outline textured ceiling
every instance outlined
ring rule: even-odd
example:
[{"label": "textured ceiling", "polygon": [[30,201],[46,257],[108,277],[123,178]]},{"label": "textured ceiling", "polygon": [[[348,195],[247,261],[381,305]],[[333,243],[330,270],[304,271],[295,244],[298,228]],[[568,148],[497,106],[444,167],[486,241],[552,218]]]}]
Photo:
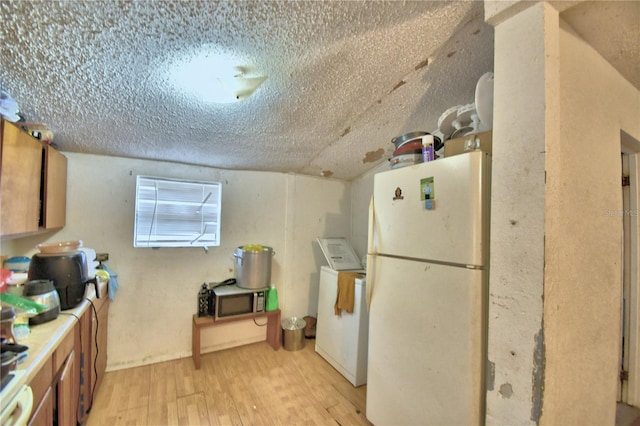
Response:
[{"label": "textured ceiling", "polygon": [[[408,132],[436,130],[438,117],[449,107],[473,102],[476,83],[481,75],[493,69],[493,28],[484,23],[482,1],[231,1],[101,1],[33,2],[0,1],[0,87],[14,96],[27,120],[46,123],[55,134],[54,143],[63,151],[172,161],[230,169],[294,172],[350,180],[391,156],[391,139]],[[250,65],[268,78],[248,100],[230,104],[212,104],[193,99],[170,84],[168,64],[206,52],[231,54],[243,65]]]},{"label": "textured ceiling", "polygon": [[604,1],[585,1],[563,12],[560,16],[571,25],[582,38],[586,41],[630,82],[640,91],[640,1],[636,0],[630,1]]}]

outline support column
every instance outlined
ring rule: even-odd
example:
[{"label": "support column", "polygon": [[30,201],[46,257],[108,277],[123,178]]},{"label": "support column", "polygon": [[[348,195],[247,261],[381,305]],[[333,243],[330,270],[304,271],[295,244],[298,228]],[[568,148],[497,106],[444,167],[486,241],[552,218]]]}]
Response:
[{"label": "support column", "polygon": [[558,12],[546,3],[532,2],[486,2],[485,9],[486,19],[495,26],[495,64],[492,181],[492,200],[490,276],[487,402],[486,425],[520,424],[538,424],[542,413],[545,363],[545,340],[543,323],[545,236],[545,146],[547,140],[555,138],[557,122],[552,116],[559,112],[549,102],[550,91],[557,89],[557,55],[549,51],[549,45],[557,42]]}]

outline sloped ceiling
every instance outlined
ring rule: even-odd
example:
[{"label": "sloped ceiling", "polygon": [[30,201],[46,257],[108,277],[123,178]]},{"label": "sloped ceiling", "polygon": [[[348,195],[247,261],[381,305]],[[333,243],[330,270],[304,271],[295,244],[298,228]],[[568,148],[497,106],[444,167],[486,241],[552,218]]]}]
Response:
[{"label": "sloped ceiling", "polygon": [[608,61],[626,79],[633,84],[636,89],[640,90],[640,1],[586,1],[578,4],[561,13],[561,18],[568,22],[576,32]]},{"label": "sloped ceiling", "polygon": [[[0,86],[19,102],[21,112],[28,121],[46,123],[55,134],[54,143],[63,151],[172,161],[228,169],[292,172],[350,180],[389,158],[394,147],[390,139],[408,132],[436,130],[438,118],[448,107],[473,103],[476,84],[480,76],[493,68],[493,28],[484,22],[483,1],[189,1],[73,1],[59,2],[1,1],[0,6]],[[269,78],[249,99],[228,105],[203,102],[177,90],[169,81],[170,67],[177,59],[193,57],[203,52],[232,54],[237,60]]]}]

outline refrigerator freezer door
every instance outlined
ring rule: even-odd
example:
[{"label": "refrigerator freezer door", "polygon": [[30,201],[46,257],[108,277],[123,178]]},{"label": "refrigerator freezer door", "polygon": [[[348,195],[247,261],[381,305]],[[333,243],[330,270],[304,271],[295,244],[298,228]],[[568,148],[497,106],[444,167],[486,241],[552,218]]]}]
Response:
[{"label": "refrigerator freezer door", "polygon": [[375,266],[376,281],[373,290],[369,321],[369,351],[367,383],[366,417],[375,425],[470,425],[483,423],[485,386],[484,373],[486,346],[485,324],[487,280],[487,271],[462,268],[378,256]]},{"label": "refrigerator freezer door", "polygon": [[[488,264],[488,233],[490,198],[490,157],[479,151],[376,174],[374,178],[374,217],[372,242],[375,253],[464,265],[483,267]],[[424,201],[427,194],[430,201]],[[431,210],[425,205],[430,203]]]},{"label": "refrigerator freezer door", "polygon": [[315,350],[356,387],[366,383],[367,367],[368,333],[368,323],[369,315],[365,303],[365,290],[366,284],[364,279],[355,279],[355,291],[354,310],[351,314],[343,311],[341,316],[335,316],[334,309],[337,292],[337,271],[324,266],[321,270],[319,289],[319,296],[316,331]]}]

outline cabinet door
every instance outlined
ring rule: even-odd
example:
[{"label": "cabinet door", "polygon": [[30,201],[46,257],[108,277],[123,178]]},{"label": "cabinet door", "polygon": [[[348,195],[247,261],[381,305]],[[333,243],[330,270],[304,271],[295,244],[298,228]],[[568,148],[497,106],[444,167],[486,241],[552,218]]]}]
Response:
[{"label": "cabinet door", "polygon": [[4,236],[38,231],[38,227],[40,215],[40,188],[43,145],[40,142],[13,124],[2,120],[1,159],[0,186],[1,209],[0,222],[0,235]]},{"label": "cabinet door", "polygon": [[45,159],[43,205],[43,222],[42,224],[45,229],[54,229],[61,228],[65,225],[66,215],[66,196],[67,174],[67,158],[63,155],[51,147],[47,145]]},{"label": "cabinet door", "polygon": [[53,412],[52,393],[51,387],[53,380],[53,359],[50,357],[45,360],[43,365],[34,377],[29,384],[32,390],[35,410],[31,414],[30,424],[41,425],[52,425]]},{"label": "cabinet door", "polygon": [[75,351],[71,351],[64,365],[59,379],[57,385],[57,399],[56,403],[57,411],[57,425],[62,426],[75,426],[77,423],[76,417],[77,411],[77,394],[76,389],[79,382],[76,374],[75,355]]},{"label": "cabinet door", "polygon": [[28,426],[49,426],[53,424],[53,401],[52,390],[50,386],[44,394],[40,403],[35,409],[32,413]]}]

